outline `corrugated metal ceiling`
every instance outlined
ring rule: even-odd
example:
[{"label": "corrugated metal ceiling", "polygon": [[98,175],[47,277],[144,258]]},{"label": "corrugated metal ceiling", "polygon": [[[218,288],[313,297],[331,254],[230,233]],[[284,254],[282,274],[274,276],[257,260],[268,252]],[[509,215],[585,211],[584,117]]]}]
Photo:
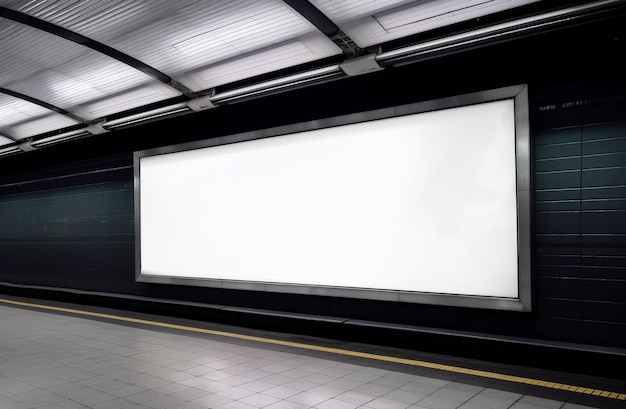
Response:
[{"label": "corrugated metal ceiling", "polygon": [[[272,0],[182,0],[178,1],[156,0],[0,0],[0,156],[35,149],[54,142],[113,130],[118,127],[166,116],[170,113],[191,112],[211,108],[245,98],[328,80],[380,70],[400,58],[412,58],[439,45],[447,27],[451,27],[449,43],[455,46],[469,38],[490,39],[489,27],[472,27],[478,18],[488,17],[498,34],[550,24],[561,24],[564,17],[579,16],[623,5],[621,0],[581,2],[556,9],[539,0]],[[403,49],[384,48],[391,42],[405,39]]]}]

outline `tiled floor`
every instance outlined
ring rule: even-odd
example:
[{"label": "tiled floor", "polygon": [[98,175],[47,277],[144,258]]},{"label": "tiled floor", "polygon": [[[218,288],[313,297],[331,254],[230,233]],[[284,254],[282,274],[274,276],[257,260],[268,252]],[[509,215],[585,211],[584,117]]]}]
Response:
[{"label": "tiled floor", "polygon": [[[385,408],[472,409],[541,409],[626,408],[625,401],[535,386],[408,365],[208,334],[193,333],[183,330],[28,308],[0,303],[0,409],[69,409],[82,408],[105,409],[195,409],[214,408],[237,409],[259,408],[278,409],[318,408],[322,409]],[[509,373],[624,393],[626,386],[623,382],[504,366],[410,351],[283,334],[142,314],[70,305],[69,308],[81,308],[113,314],[305,343],[423,360],[505,373]],[[24,300],[19,298],[2,296],[3,299]],[[25,301],[44,304],[51,303],[35,300]]]}]

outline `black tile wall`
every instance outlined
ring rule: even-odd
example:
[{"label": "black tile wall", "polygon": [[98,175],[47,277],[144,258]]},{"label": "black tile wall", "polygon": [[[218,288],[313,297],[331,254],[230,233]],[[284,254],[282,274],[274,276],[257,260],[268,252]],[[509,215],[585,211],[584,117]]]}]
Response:
[{"label": "black tile wall", "polygon": [[133,278],[125,273],[134,260],[134,193],[130,166],[81,171],[31,180],[18,184],[10,183],[0,184],[0,280],[11,282],[77,289],[119,292],[128,288],[129,280]]},{"label": "black tile wall", "polygon": [[[535,187],[535,272],[538,334],[564,340],[578,335],[583,342],[617,346],[624,346],[626,322],[626,130],[624,97],[591,99],[582,95],[575,97],[568,93],[568,101],[582,101],[576,107],[569,108],[564,101],[553,103],[553,109],[538,113],[535,125],[534,156]],[[564,115],[571,109],[571,116]]]}]

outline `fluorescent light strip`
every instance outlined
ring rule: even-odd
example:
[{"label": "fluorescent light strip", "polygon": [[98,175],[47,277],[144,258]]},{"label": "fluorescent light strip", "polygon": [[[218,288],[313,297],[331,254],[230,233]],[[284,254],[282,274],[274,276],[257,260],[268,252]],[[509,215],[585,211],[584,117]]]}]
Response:
[{"label": "fluorescent light strip", "polygon": [[33,141],[30,145],[37,148],[57,143],[64,142],[70,140],[79,138],[85,136],[91,135],[92,134],[83,129],[82,130],[78,130],[67,132],[61,134],[48,137]]},{"label": "fluorescent light strip", "polygon": [[17,147],[13,146],[11,147],[0,149],[0,157],[7,156],[14,153],[21,152],[21,151],[22,150]]},{"label": "fluorescent light strip", "polygon": [[173,105],[152,110],[105,122],[103,127],[106,129],[114,129],[126,126],[134,125],[151,120],[161,118],[181,112],[190,111],[189,107],[183,103]]},{"label": "fluorescent light strip", "polygon": [[414,62],[422,57],[426,58],[435,53],[451,53],[460,48],[474,46],[491,41],[502,40],[512,36],[530,34],[534,31],[544,30],[561,23],[570,22],[575,19],[580,18],[595,12],[604,7],[621,4],[622,0],[608,0],[582,5],[496,25],[464,33],[381,53],[376,58],[381,64],[388,65],[404,64]]},{"label": "fluorescent light strip", "polygon": [[289,88],[307,84],[331,78],[335,76],[344,76],[338,64],[330,66],[269,81],[217,94],[211,98],[211,102],[218,104],[228,103],[247,98],[257,97],[267,93],[279,91],[283,91]]}]

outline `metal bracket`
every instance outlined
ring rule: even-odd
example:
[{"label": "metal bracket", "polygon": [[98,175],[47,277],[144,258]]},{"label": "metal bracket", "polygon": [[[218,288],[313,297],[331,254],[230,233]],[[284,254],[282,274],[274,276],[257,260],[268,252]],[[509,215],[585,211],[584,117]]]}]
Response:
[{"label": "metal bracket", "polygon": [[355,76],[377,71],[385,69],[379,65],[376,59],[376,54],[368,54],[365,55],[345,60],[340,66],[341,70],[348,76]]}]

